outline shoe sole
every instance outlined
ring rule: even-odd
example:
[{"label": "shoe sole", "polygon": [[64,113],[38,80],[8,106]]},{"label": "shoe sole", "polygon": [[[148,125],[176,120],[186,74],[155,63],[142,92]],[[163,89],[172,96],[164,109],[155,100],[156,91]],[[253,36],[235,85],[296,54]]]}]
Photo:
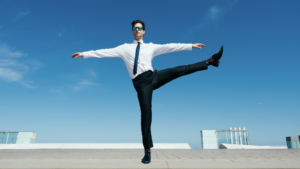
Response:
[{"label": "shoe sole", "polygon": [[144,164],[149,164],[151,162],[141,162]]}]

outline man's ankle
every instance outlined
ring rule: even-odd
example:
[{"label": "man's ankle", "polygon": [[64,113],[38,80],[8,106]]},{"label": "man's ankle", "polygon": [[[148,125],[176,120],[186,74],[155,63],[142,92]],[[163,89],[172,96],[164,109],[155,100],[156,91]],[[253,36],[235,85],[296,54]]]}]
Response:
[{"label": "man's ankle", "polygon": [[207,60],[206,61],[207,66],[212,65],[212,64],[214,61],[214,59],[212,58],[210,58]]}]

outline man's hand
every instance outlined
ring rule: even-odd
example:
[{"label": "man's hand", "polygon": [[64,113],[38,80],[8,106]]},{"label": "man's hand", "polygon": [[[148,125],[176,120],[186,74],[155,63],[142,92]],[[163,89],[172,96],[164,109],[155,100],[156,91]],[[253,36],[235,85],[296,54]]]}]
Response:
[{"label": "man's hand", "polygon": [[201,49],[201,47],[205,47],[205,45],[203,44],[194,44],[193,43],[192,48],[196,48]]},{"label": "man's hand", "polygon": [[78,52],[74,54],[73,53],[72,58],[76,58],[84,56],[83,55],[83,53]]}]

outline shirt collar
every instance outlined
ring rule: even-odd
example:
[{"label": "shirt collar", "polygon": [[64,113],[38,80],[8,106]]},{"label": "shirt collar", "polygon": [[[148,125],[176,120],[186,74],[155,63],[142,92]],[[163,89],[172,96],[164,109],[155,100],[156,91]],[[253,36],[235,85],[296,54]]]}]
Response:
[{"label": "shirt collar", "polygon": [[[135,40],[132,42],[135,44],[137,44],[138,41]],[[144,43],[142,39],[141,41],[138,42],[141,42],[141,44]]]}]

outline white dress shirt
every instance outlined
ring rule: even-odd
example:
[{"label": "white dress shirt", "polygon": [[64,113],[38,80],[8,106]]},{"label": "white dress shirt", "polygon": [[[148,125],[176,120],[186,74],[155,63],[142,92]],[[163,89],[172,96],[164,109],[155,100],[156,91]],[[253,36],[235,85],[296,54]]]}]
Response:
[{"label": "white dress shirt", "polygon": [[123,59],[125,63],[129,73],[130,77],[133,79],[139,75],[140,74],[146,71],[151,70],[153,71],[152,62],[151,62],[154,57],[158,55],[177,51],[188,50],[192,50],[192,44],[186,44],[176,43],[164,44],[164,45],[149,43],[145,43],[141,41],[137,68],[137,72],[134,76],[133,72],[135,56],[137,44],[138,41],[134,40],[133,43],[128,44],[126,43],[117,47],[108,49],[102,49],[94,51],[94,50],[83,52],[83,55],[84,59],[91,57],[103,58],[104,57],[119,57]]}]

